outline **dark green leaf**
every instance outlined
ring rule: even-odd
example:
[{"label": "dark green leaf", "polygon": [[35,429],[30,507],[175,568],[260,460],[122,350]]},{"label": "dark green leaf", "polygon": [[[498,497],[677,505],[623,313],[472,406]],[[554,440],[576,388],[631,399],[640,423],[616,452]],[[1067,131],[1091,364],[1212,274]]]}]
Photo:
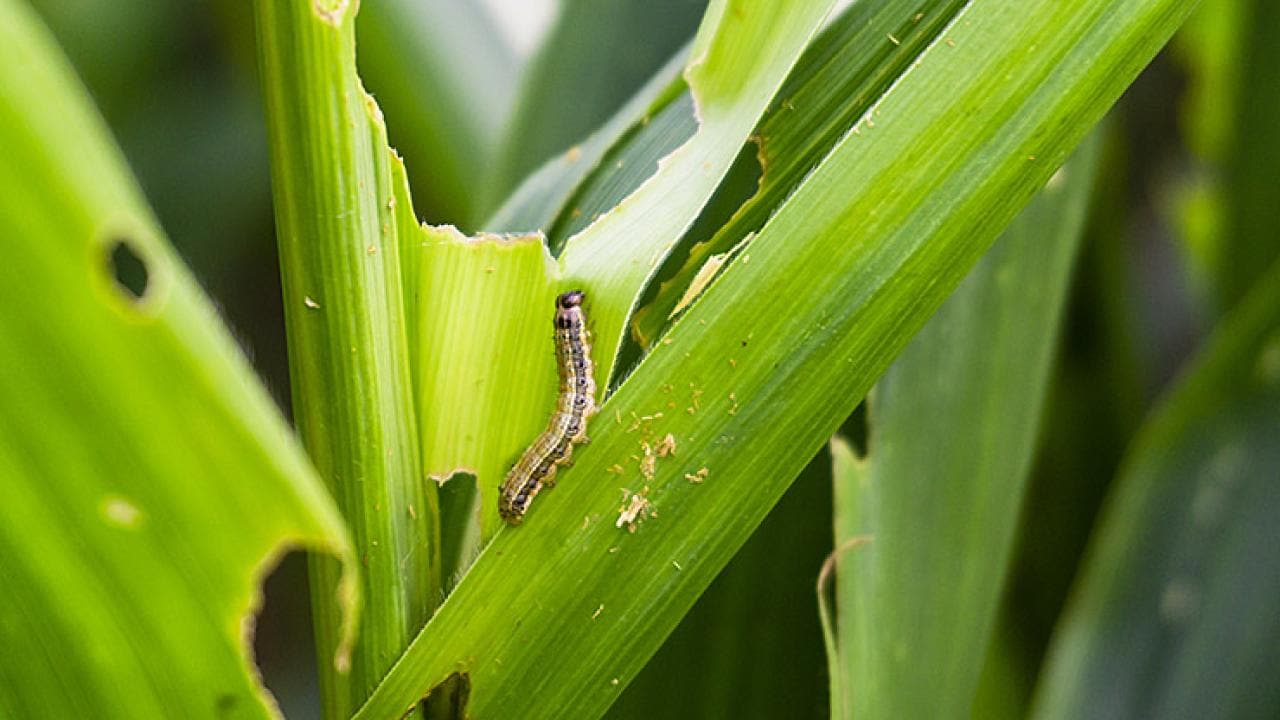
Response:
[{"label": "dark green leaf", "polygon": [[1094,540],[1070,605],[1055,637],[1035,706],[1037,718],[1274,718],[1280,711],[1280,687],[1274,680],[1280,662],[1280,620],[1274,602],[1280,594],[1280,555],[1273,551],[1280,539],[1280,483],[1275,482],[1280,470],[1280,297],[1280,266],[1275,266],[1221,326],[1160,409],[1147,421],[1132,448]]},{"label": "dark green leaf", "polygon": [[[1090,142],[1058,172],[885,374],[868,399],[865,456],[841,462],[845,472],[836,476],[836,580],[839,675],[833,682],[835,716],[846,718],[962,717],[971,706],[996,613],[1032,455],[1069,276],[1078,245],[1093,174],[1096,143]],[[871,538],[863,547],[844,551],[858,537]]]}]

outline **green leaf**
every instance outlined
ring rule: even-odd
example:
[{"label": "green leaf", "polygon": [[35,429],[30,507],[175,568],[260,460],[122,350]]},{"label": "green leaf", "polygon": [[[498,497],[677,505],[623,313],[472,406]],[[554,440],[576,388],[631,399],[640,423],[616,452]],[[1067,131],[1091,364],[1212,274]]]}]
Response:
[{"label": "green leaf", "polygon": [[681,83],[682,92],[674,95],[661,107],[652,108],[625,141],[614,146],[600,161],[594,173],[578,186],[552,225],[546,229],[548,244],[554,251],[563,248],[568,240],[582,232],[636,191],[658,171],[664,159],[690,139],[699,128],[694,113],[694,101],[686,86]]},{"label": "green leaf", "polygon": [[0,715],[8,717],[270,717],[274,704],[262,693],[247,654],[259,584],[284,548],[297,545],[334,554],[332,584],[316,586],[342,613],[325,645],[324,666],[345,663],[355,627],[356,569],[351,544],[333,502],[197,284],[175,255],[69,66],[25,3],[0,0],[0,141],[7,153],[0,167],[0,235],[5,238],[6,259],[0,273],[0,445],[0,583]]},{"label": "green leaf", "polygon": [[445,549],[446,579],[452,579],[472,562],[482,541],[498,530],[497,488],[502,477],[527,444],[545,427],[549,408],[555,406],[555,354],[550,349],[555,293],[555,268],[540,235],[466,238],[450,228],[423,228],[420,246],[405,256],[417,259],[422,285],[416,304],[419,328],[416,332],[416,387],[422,426],[424,465],[426,475],[442,482],[461,472],[478,481],[477,493],[462,487],[452,487],[451,505],[445,504],[445,520],[458,536]]},{"label": "green leaf", "polygon": [[[449,511],[450,521],[470,515],[475,528],[444,553],[451,574],[466,567],[475,549],[499,528],[497,487],[503,474],[546,421],[557,386],[550,324],[555,290],[585,289],[592,319],[598,379],[603,386],[622,337],[624,317],[663,245],[694,220],[787,71],[826,13],[827,0],[750,15],[750,22],[738,22],[739,5],[719,10],[736,19],[725,21],[715,14],[703,29],[700,51],[695,48],[689,71],[705,89],[703,123],[694,137],[616,211],[570,239],[559,265],[551,261],[538,237],[514,238],[482,236],[470,241],[446,230],[423,229],[417,249],[416,278],[408,282],[416,289],[421,327],[416,332],[417,372],[427,474],[442,480],[461,470],[476,477],[479,502],[462,490],[456,500],[461,512]],[[681,193],[680,207],[664,205],[659,225],[644,220],[671,193]],[[755,80],[735,89],[727,77],[739,72],[754,72]],[[741,49],[759,46],[775,48],[768,63]],[[605,197],[618,197],[617,185],[606,184],[598,190]]]},{"label": "green leaf", "polygon": [[1000,683],[978,691],[1019,709],[1011,717],[1025,718],[1039,667],[1103,499],[1128,441],[1142,420],[1157,375],[1148,361],[1156,351],[1138,309],[1142,284],[1136,276],[1142,256],[1131,235],[1137,219],[1132,216],[1127,189],[1139,185],[1137,159],[1132,157],[1123,130],[1132,104],[1127,98],[1110,115],[1106,125],[1085,244],[1075,272],[1061,355],[1056,362],[1030,485],[1025,492],[1023,517],[1008,583],[1009,591],[1001,613],[985,679]]},{"label": "green leaf", "polygon": [[748,540],[704,593],[606,715],[609,720],[632,718],[735,718],[739,719],[822,718],[828,708],[820,626],[812,610],[815,574],[830,549],[830,528],[813,519],[831,515],[831,460],[825,449],[814,458]]},{"label": "green leaf", "polygon": [[[866,452],[853,460],[846,445],[833,445],[840,470],[835,479],[838,668],[833,676],[833,705],[839,717],[884,718],[964,715],[971,706],[994,621],[1031,461],[1069,275],[1078,246],[1094,170],[1095,142],[1090,142],[1058,172],[891,367],[868,398]],[[840,550],[862,536],[872,541],[855,550]]]},{"label": "green leaf", "polygon": [[[638,163],[625,163],[621,168],[615,159],[611,167],[603,162],[609,153],[631,152],[630,143],[623,141],[635,134],[660,132],[665,135],[669,131],[652,127],[654,118],[687,88],[680,74],[687,61],[687,49],[677,53],[611,118],[582,142],[573,146],[562,155],[547,162],[520,185],[487,222],[486,227],[493,232],[542,230],[550,235],[548,243],[555,250],[561,250],[566,236],[553,230],[554,225],[565,226],[567,222],[585,214],[581,205],[571,209],[568,204],[584,185],[596,180],[626,186],[632,191],[653,172],[649,162],[657,163],[657,158],[645,158],[646,162],[638,165],[645,175],[624,183],[612,180],[614,175],[632,175]],[[675,116],[668,119],[670,124],[685,128],[693,119]],[[685,130],[680,140],[686,139],[696,128]],[[600,212],[608,211],[612,204],[598,208]],[[666,143],[646,143],[651,146],[660,146]]]},{"label": "green leaf", "polygon": [[[403,183],[403,170],[387,148],[382,116],[355,76],[353,4],[264,0],[256,3],[260,62],[272,157],[272,175],[296,421],[307,450],[330,487],[350,527],[365,573],[367,606],[349,676],[337,676],[321,665],[321,692],[328,717],[346,717],[376,684],[431,612],[440,597],[440,556],[435,484],[424,482],[411,386],[405,296],[414,279],[401,277],[400,258],[406,221],[415,227],[406,192],[397,205],[397,183]],[[318,643],[325,653],[336,617],[334,604],[327,593],[313,593]],[[313,582],[324,584],[330,569],[313,564]]]},{"label": "green leaf", "polygon": [[515,95],[517,71],[516,61],[484,7],[474,0],[382,0],[363,4],[356,26],[361,74],[387,115],[394,120],[389,127],[391,141],[407,159],[419,209],[434,222],[474,227],[482,212],[475,182],[494,161]]},{"label": "green leaf", "polygon": [[692,49],[685,75],[701,125],[691,139],[661,161],[658,172],[615,208],[568,241],[561,259],[568,285],[582,285],[591,295],[598,379],[603,385],[610,379],[627,320],[643,287],[713,194],[778,87],[833,3],[828,0],[752,5],[723,0],[712,3]]},{"label": "green leaf", "polygon": [[560,0],[555,24],[526,68],[516,104],[505,129],[503,146],[492,168],[486,188],[491,200],[501,200],[528,174],[593,131],[631,99],[638,88],[692,38],[706,6],[706,0]]},{"label": "green leaf", "polygon": [[1035,718],[1205,717],[1268,718],[1280,713],[1280,696],[1273,672],[1280,660],[1280,629],[1274,607],[1280,592],[1280,556],[1270,551],[1280,540],[1275,519],[1280,511],[1280,486],[1275,482],[1280,450],[1274,439],[1280,434],[1280,268],[1277,264],[1221,326],[1135,440],[1095,536],[1068,609],[1055,636],[1035,704]]},{"label": "green leaf", "polygon": [[[523,717],[597,717],[625,686],[816,451],[997,235],[1177,27],[1190,9],[1175,0],[1087,0],[1066,6],[1056,0],[974,2],[880,99],[860,133],[847,135],[604,405],[591,430],[592,439],[518,529],[500,532],[359,713],[362,719],[402,714],[449,675],[466,675],[470,685],[468,713],[477,718],[519,711]],[[662,172],[685,161],[678,155],[615,212],[570,242],[565,258],[571,277],[591,291],[611,287],[572,271],[626,241],[644,245],[647,233],[673,225],[665,205],[685,205],[685,197],[641,198],[646,190],[669,183]],[[655,512],[632,533],[619,527],[619,485],[629,489],[625,505],[648,503]],[[636,460],[670,435],[678,454],[660,459],[651,478]],[[713,98],[752,76],[745,70],[701,88]],[[722,107],[704,101],[698,142]],[[711,24],[740,22],[732,8],[718,7]],[[621,220],[637,223],[605,245],[601,238],[621,231]],[[601,314],[593,304],[588,310],[600,336]],[[612,326],[620,329],[625,312],[614,306]],[[648,202],[655,206],[642,219],[631,215]],[[751,62],[770,54],[757,43]],[[711,47],[712,58],[739,46]]]},{"label": "green leaf", "polygon": [[671,258],[661,272],[662,284],[633,317],[633,335],[647,347],[657,338],[686,298],[686,292],[715,255],[728,254],[745,238],[759,229],[773,212],[807,177],[809,172],[849,130],[858,124],[874,103],[965,6],[964,0],[933,0],[911,4],[895,0],[864,0],[851,5],[809,45],[752,136],[754,152],[738,160],[735,171],[752,175],[750,198],[729,209],[733,217],[700,234],[697,227],[681,240],[686,255]]}]

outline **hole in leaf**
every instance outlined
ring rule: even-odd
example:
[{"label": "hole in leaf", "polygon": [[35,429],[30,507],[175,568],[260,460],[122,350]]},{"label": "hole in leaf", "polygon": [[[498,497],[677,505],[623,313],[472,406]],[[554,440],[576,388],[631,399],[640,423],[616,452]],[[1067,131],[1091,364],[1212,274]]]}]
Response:
[{"label": "hole in leaf", "polygon": [[439,491],[439,504],[441,520],[442,571],[446,595],[458,583],[482,548],[479,528],[473,520],[479,511],[480,495],[477,488],[477,478],[473,473],[459,471],[451,474],[441,483]]},{"label": "hole in leaf", "polygon": [[149,282],[149,272],[145,262],[134,249],[130,240],[125,238],[116,238],[110,242],[108,253],[109,270],[119,289],[135,302],[141,301],[147,293]]},{"label": "hole in leaf", "polygon": [[262,605],[255,618],[256,630],[252,639],[253,651],[263,684],[275,698],[284,716],[289,718],[322,717],[320,695],[314,670],[317,662],[313,636],[306,553],[299,551],[287,552],[262,584]]},{"label": "hole in leaf", "polygon": [[467,708],[471,688],[469,674],[464,672],[454,672],[439,684],[432,688],[430,692],[420,704],[425,710],[425,716],[431,718],[468,718]]}]

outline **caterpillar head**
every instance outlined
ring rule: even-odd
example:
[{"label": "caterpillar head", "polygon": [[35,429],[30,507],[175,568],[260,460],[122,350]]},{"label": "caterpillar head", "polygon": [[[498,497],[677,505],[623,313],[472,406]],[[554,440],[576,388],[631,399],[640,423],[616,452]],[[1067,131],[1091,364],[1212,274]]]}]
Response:
[{"label": "caterpillar head", "polygon": [[559,309],[565,310],[580,306],[585,298],[585,293],[580,290],[573,290],[562,294],[557,299],[556,304]]}]

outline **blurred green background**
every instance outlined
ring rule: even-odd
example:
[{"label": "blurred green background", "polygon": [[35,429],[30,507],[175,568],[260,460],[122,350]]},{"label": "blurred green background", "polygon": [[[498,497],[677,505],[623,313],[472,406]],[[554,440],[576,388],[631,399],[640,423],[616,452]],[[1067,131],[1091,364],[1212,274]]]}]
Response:
[{"label": "blurred green background", "polygon": [[[1015,660],[1014,684],[1029,692],[1108,484],[1134,431],[1192,351],[1278,254],[1275,168],[1280,167],[1280,8],[1265,0],[1212,0],[1128,92],[1106,125],[1102,166],[1071,297],[1012,576],[1008,584],[997,640]],[[359,20],[361,74],[386,113],[392,143],[405,157],[422,220],[477,230],[514,182],[597,127],[692,36],[705,4],[694,0],[623,2],[496,0],[365,0]],[[239,0],[33,0],[89,88],[178,250],[217,304],[277,402],[288,412],[289,390],[264,121],[258,88],[251,8]],[[731,707],[733,717],[826,717],[826,672],[814,590],[817,571],[831,547],[830,458],[823,452],[615,706],[614,717],[704,717]],[[269,580],[255,648],[265,679],[288,717],[318,717],[305,563],[294,553]],[[465,69],[441,65],[451,45],[476,58]],[[509,133],[505,120],[512,111],[526,119],[518,134]],[[555,39],[555,52],[537,50],[547,33]],[[681,691],[698,677],[698,696]],[[560,112],[536,111],[550,101]]]}]

